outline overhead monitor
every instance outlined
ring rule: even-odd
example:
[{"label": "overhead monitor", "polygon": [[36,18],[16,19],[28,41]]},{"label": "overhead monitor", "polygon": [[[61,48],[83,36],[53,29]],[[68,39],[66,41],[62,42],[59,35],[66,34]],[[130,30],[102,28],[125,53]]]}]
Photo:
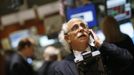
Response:
[{"label": "overhead monitor", "polygon": [[54,44],[56,41],[55,39],[48,39],[48,37],[46,36],[41,36],[39,39],[39,43],[41,47],[44,47],[48,45]]},{"label": "overhead monitor", "polygon": [[125,0],[106,0],[106,9],[107,15],[113,16],[117,21],[121,21],[124,20],[132,18],[131,17],[131,6],[129,1]]},{"label": "overhead monitor", "polygon": [[23,38],[25,38],[30,36],[30,32],[27,30],[20,30],[22,31],[18,31],[11,34],[9,38],[11,42],[11,46],[12,48],[16,48],[18,45],[19,41]]},{"label": "overhead monitor", "polygon": [[78,18],[82,19],[88,23],[88,27],[93,27],[97,25],[96,11],[95,8],[94,4],[90,3],[88,4],[74,8],[67,8],[66,13],[67,20],[70,20],[72,18]]}]

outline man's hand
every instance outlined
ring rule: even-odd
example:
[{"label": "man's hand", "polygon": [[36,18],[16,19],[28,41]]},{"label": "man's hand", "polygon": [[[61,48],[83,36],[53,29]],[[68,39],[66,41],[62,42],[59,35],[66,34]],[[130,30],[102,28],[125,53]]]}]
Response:
[{"label": "man's hand", "polygon": [[92,29],[89,29],[89,35],[91,35],[93,37],[94,41],[95,47],[98,48],[101,46],[102,42],[98,37],[93,31]]}]

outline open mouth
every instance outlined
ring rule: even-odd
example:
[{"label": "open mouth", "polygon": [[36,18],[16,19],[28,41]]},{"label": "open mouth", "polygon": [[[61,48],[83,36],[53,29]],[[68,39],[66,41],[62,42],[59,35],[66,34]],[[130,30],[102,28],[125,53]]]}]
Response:
[{"label": "open mouth", "polygon": [[84,34],[79,34],[78,38],[82,38],[80,39],[85,38],[88,37]]},{"label": "open mouth", "polygon": [[87,36],[83,34],[78,37],[78,38],[85,37]]}]

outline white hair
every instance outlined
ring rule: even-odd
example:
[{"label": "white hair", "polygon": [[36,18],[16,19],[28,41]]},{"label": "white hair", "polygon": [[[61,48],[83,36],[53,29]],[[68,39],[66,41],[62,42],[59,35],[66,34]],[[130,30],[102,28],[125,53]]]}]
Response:
[{"label": "white hair", "polygon": [[74,18],[70,19],[66,24],[65,22],[62,26],[62,28],[60,32],[58,37],[60,42],[61,42],[64,47],[66,51],[70,53],[71,52],[69,43],[64,39],[64,36],[68,33],[69,29],[68,31],[68,25],[72,22],[78,20],[82,22],[87,26],[87,22],[86,22],[83,20],[79,18]]},{"label": "white hair", "polygon": [[58,57],[57,61],[58,60],[62,59],[61,58],[60,54],[60,50],[56,48],[53,46],[48,46],[48,47],[44,49],[44,53],[43,54],[44,60],[48,61],[51,60],[50,56],[53,55],[57,55]]},{"label": "white hair", "polygon": [[62,27],[62,29],[59,34],[58,39],[59,37],[59,42],[61,42],[61,43],[64,47],[66,51],[70,53],[70,51],[71,53],[69,44],[64,38],[65,35],[68,31],[67,24],[65,22]]}]

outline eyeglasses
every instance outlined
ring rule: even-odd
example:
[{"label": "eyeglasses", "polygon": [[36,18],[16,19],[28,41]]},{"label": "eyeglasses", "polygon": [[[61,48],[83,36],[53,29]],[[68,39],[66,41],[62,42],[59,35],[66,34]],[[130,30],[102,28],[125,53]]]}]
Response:
[{"label": "eyeglasses", "polygon": [[83,24],[85,23],[81,23],[79,24],[74,24],[73,26],[66,34],[70,32],[72,32],[78,30],[80,28],[87,29],[88,28],[87,25]]}]

